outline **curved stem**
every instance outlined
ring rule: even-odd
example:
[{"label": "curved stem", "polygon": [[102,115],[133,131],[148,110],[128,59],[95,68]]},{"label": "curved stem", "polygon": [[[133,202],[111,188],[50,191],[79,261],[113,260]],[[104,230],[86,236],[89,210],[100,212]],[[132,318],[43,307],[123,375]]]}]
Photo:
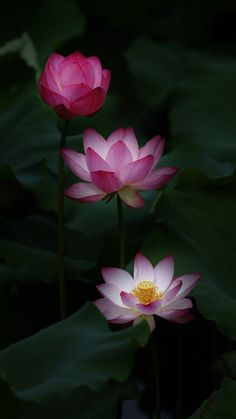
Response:
[{"label": "curved stem", "polygon": [[118,194],[117,195],[117,203],[118,219],[118,223],[119,243],[119,254],[120,264],[120,268],[124,268],[125,264],[125,241],[124,224],[124,220],[123,205],[121,200]]},{"label": "curved stem", "polygon": [[59,152],[59,204],[58,237],[58,241],[59,263],[59,295],[60,317],[62,321],[66,316],[66,306],[65,285],[65,275],[64,256],[65,250],[64,227],[64,161],[60,153],[61,149],[65,147],[67,133],[69,122],[69,120],[65,120],[61,135],[60,141]]},{"label": "curved stem", "polygon": [[[121,200],[118,194],[117,195],[117,204],[118,220],[118,224],[119,244],[119,252],[120,268],[123,269],[125,265],[125,241],[124,220],[124,216],[123,205]],[[119,402],[118,405],[117,410],[116,419],[120,419],[122,418],[123,406],[122,402]]]}]

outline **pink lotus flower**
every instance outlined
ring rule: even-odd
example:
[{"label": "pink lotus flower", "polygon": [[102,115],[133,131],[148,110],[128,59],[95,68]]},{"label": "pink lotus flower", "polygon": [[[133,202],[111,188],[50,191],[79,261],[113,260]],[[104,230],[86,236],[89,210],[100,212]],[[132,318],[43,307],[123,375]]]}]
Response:
[{"label": "pink lotus flower", "polygon": [[139,148],[133,129],[129,128],[125,129],[120,128],[111,134],[106,140],[95,131],[91,129],[87,129],[84,134],[84,147],[85,155],[70,149],[66,149],[62,150],[62,155],[67,165],[71,170],[75,174],[87,183],[77,183],[69,187],[65,192],[68,197],[83,202],[95,202],[103,199],[110,194],[117,193],[126,205],[137,208],[143,206],[144,200],[137,191],[140,190],[149,190],[159,188],[166,184],[176,173],[177,169],[173,167],[163,167],[155,170],[155,167],[159,161],[163,152],[164,146],[164,140],[157,136],[154,137],[149,141],[143,147]]},{"label": "pink lotus flower", "polygon": [[95,56],[89,57],[85,57],[80,52],[76,52],[65,57],[56,53],[52,53],[49,57],[45,67],[39,79],[39,92],[41,97],[46,104],[53,108],[58,115],[64,119],[70,119],[76,116],[86,116],[94,114],[103,106],[108,88],[110,83],[110,71],[106,69],[102,69],[99,58]]},{"label": "pink lotus flower", "polygon": [[97,288],[104,297],[95,301],[97,307],[110,323],[125,323],[132,322],[137,323],[140,319],[144,318],[148,321],[151,331],[155,328],[153,314],[176,323],[184,323],[190,321],[193,317],[189,311],[192,306],[192,301],[185,296],[192,290],[200,278],[200,274],[196,273],[173,278],[174,270],[174,262],[173,257],[169,256],[160,261],[154,268],[148,259],[140,253],[135,256],[134,269],[134,278],[127,271],[117,268],[103,268],[102,273],[105,283],[97,286]]}]

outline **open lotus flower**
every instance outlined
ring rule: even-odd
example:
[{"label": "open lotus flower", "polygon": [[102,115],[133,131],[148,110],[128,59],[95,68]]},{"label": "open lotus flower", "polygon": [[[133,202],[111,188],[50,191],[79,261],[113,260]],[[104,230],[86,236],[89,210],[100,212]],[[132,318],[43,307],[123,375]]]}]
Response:
[{"label": "open lotus flower", "polygon": [[64,119],[70,119],[76,116],[86,116],[94,114],[103,106],[108,88],[110,83],[110,71],[106,69],[102,69],[100,60],[97,56],[86,57],[78,51],[65,57],[56,53],[52,53],[49,57],[45,67],[39,79],[39,92],[41,97],[46,104],[53,108],[58,115]]},{"label": "open lotus flower", "polygon": [[140,319],[145,318],[148,322],[151,330],[155,329],[154,315],[164,318],[173,322],[182,323],[190,321],[193,317],[189,311],[192,306],[192,302],[189,298],[185,298],[190,292],[199,280],[200,274],[196,273],[173,278],[174,270],[174,262],[173,257],[169,256],[160,261],[154,268],[149,260],[139,252],[135,257],[134,268],[134,278],[127,271],[117,268],[103,268],[102,273],[105,283],[97,286],[97,288],[104,297],[95,301],[97,307],[110,323],[125,323],[132,322],[137,323]]},{"label": "open lotus flower", "polygon": [[154,137],[146,143],[143,147],[139,148],[133,129],[129,128],[125,129],[119,128],[110,135],[106,140],[95,131],[91,129],[87,129],[84,134],[84,147],[85,155],[70,149],[65,149],[61,151],[65,162],[72,172],[87,183],[77,183],[71,186],[66,190],[65,195],[75,200],[92,203],[104,199],[107,195],[117,193],[123,202],[128,206],[137,208],[143,206],[144,200],[137,191],[140,190],[148,190],[160,188],[168,182],[176,173],[177,169],[173,167],[163,167],[155,170],[155,168],[161,157],[164,147],[164,140],[159,136]]}]

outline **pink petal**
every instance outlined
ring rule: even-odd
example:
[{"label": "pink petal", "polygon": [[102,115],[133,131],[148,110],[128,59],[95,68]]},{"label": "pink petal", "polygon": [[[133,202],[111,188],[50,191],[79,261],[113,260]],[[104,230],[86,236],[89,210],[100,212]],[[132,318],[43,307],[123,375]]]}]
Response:
[{"label": "pink petal", "polygon": [[102,268],[102,275],[105,282],[116,286],[118,289],[130,292],[134,287],[134,281],[131,275],[126,271],[122,269],[116,268],[112,268],[104,267],[106,268]]},{"label": "pink petal", "polygon": [[167,307],[172,310],[172,309],[177,310],[189,309],[192,308],[192,304],[193,306],[191,299],[185,298],[183,299],[172,302],[167,306],[164,307],[166,308]]},{"label": "pink petal", "polygon": [[188,313],[189,313],[189,309],[185,309],[181,310],[182,309],[178,310],[178,309],[176,310],[164,310],[157,315],[159,315],[164,318],[169,319],[171,319],[173,316],[173,314],[175,318],[184,316],[185,315]]},{"label": "pink petal", "polygon": [[106,158],[107,152],[108,149],[106,140],[98,133],[95,130],[91,129],[86,129],[84,133],[84,141],[83,139],[85,153],[86,153],[88,148],[91,148],[104,159]]},{"label": "pink petal", "polygon": [[103,158],[91,148],[90,147],[86,149],[86,160],[89,171],[98,171],[102,170],[103,171],[111,171],[111,168]]},{"label": "pink petal", "polygon": [[130,127],[125,130],[124,135],[122,140],[126,145],[129,149],[132,155],[134,161],[135,160],[138,158],[139,149],[137,139],[132,128],[131,129]]},{"label": "pink petal", "polygon": [[51,90],[55,91],[56,93],[60,93],[60,87],[62,87],[61,73],[61,69],[64,65],[64,63],[69,61],[71,63],[78,63],[77,57],[72,59],[70,58],[74,56],[78,57],[78,54],[82,57],[82,54],[78,53],[71,54],[70,56],[66,57],[66,58],[58,54],[54,53],[50,55],[50,56],[45,67],[45,71],[48,85],[49,86]]},{"label": "pink petal", "polygon": [[164,140],[158,135],[149,140],[144,146],[140,148],[138,159],[148,156],[146,155],[153,155],[155,158],[155,165],[157,162],[157,158],[161,159],[160,158],[163,152],[164,148]]},{"label": "pink petal", "polygon": [[69,102],[62,96],[47,88],[43,85],[41,84],[39,87],[39,92],[41,97],[45,103],[52,107],[55,107],[62,104],[65,105],[69,108]]},{"label": "pink petal", "polygon": [[110,172],[102,170],[98,170],[100,171],[95,171],[91,172],[91,178],[93,183],[104,192],[109,193],[115,192],[120,189],[123,185],[121,181],[117,178],[114,172]]},{"label": "pink petal", "polygon": [[156,300],[158,301],[155,301],[145,305],[146,304],[136,304],[136,309],[137,309],[143,313],[146,314],[150,315],[152,314],[156,314],[156,311],[160,308],[161,304],[161,300]]},{"label": "pink petal", "polygon": [[134,208],[138,208],[143,206],[144,204],[144,199],[134,190],[129,187],[123,187],[118,193],[122,201],[128,206]]},{"label": "pink petal", "polygon": [[124,291],[123,290],[120,294],[122,303],[126,306],[130,308],[132,308],[136,309],[136,306],[139,302],[139,300],[133,295]]},{"label": "pink petal", "polygon": [[122,173],[123,167],[124,166],[133,161],[132,156],[127,146],[121,141],[117,141],[110,149],[107,155],[106,160],[106,161],[110,167],[118,176]]},{"label": "pink petal", "polygon": [[125,128],[119,128],[110,135],[107,140],[108,146],[110,147],[118,141],[120,141],[124,142],[129,149],[132,155],[134,161],[135,159],[136,161],[138,154],[138,144],[133,129],[131,128],[123,129]]},{"label": "pink petal", "polygon": [[177,323],[182,324],[192,321],[194,318],[194,316],[190,313],[188,312],[187,314],[177,317],[176,317],[172,320]]},{"label": "pink petal", "polygon": [[87,60],[86,58],[81,52],[77,51],[73,53],[68,55],[66,58],[67,58],[68,63],[76,63],[80,65],[84,65],[82,64]]},{"label": "pink petal", "polygon": [[135,319],[133,325],[135,325],[139,323],[139,322],[143,320],[147,321],[148,324],[151,332],[155,329],[155,321],[153,316],[151,315],[147,316],[149,315],[140,315],[139,317]]},{"label": "pink petal", "polygon": [[95,113],[103,106],[105,99],[105,93],[103,89],[99,87],[98,88],[92,89],[89,93],[77,100],[73,102],[71,106],[71,110],[78,115],[86,116],[91,115]]},{"label": "pink petal", "polygon": [[155,266],[154,270],[155,282],[159,289],[160,288],[162,292],[165,292],[172,280],[174,272],[174,261],[173,257],[169,256],[162,260]]},{"label": "pink petal", "polygon": [[87,58],[87,62],[92,66],[94,73],[94,83],[93,87],[100,87],[102,82],[102,69],[100,60],[97,56],[94,56]]},{"label": "pink petal", "polygon": [[155,160],[154,165],[155,167],[158,163],[163,153],[165,144],[165,140],[161,138],[158,136],[153,138],[158,138],[158,139],[160,138],[158,146],[155,152],[154,153],[154,158]]},{"label": "pink petal", "polygon": [[109,320],[118,316],[121,314],[122,314],[123,308],[119,306],[116,305],[106,298],[99,298],[101,299],[97,299],[94,303],[99,310],[100,310],[102,314],[104,314],[107,319]]},{"label": "pink petal", "polygon": [[39,79],[38,80],[38,86],[40,90],[40,86],[42,85],[48,89],[49,89],[49,87],[46,76],[46,71],[44,70],[40,75]]},{"label": "pink petal", "polygon": [[151,263],[142,253],[138,252],[135,257],[134,264],[134,278],[135,284],[136,284],[141,281],[149,281],[154,282],[154,271],[153,267]]},{"label": "pink petal", "polygon": [[73,84],[63,87],[63,90],[62,88],[61,93],[68,101],[73,102],[83,96],[90,92],[91,90],[88,86],[83,83],[79,84]]},{"label": "pink petal", "polygon": [[77,201],[91,203],[99,201],[103,199],[106,195],[104,192],[99,189],[94,185],[90,183],[77,183],[72,185],[65,191],[65,195],[70,198]]},{"label": "pink petal", "polygon": [[108,321],[113,320],[122,316],[123,317],[126,312],[126,310],[124,307],[120,307],[116,305],[106,298],[101,298],[95,301],[94,302],[94,303],[104,316],[105,316]]},{"label": "pink petal", "polygon": [[195,274],[184,275],[177,278],[176,280],[181,280],[182,284],[182,286],[178,293],[176,297],[177,299],[185,297],[185,296],[191,292],[191,291],[196,285],[200,278],[200,274],[197,273]]},{"label": "pink petal", "polygon": [[161,188],[173,178],[176,174],[178,170],[176,167],[162,167],[162,168],[155,170],[146,177],[146,179],[142,180],[139,182],[135,184],[135,188],[139,189],[146,190]]},{"label": "pink petal", "polygon": [[54,66],[55,70],[58,70],[60,66],[60,65],[65,59],[65,57],[57,53],[51,53],[47,61],[47,64],[45,65],[53,65],[53,68]]},{"label": "pink petal", "polygon": [[172,281],[169,286],[165,292],[166,293],[170,291],[177,286],[175,285],[179,285],[180,283],[182,287],[182,281],[178,279],[172,279]]},{"label": "pink petal", "polygon": [[58,105],[53,108],[54,110],[58,115],[59,116],[64,119],[71,119],[77,116],[69,109],[63,105]]},{"label": "pink petal", "polygon": [[[47,82],[45,85],[45,87],[47,87],[51,90],[59,94],[60,94],[60,84],[58,81],[57,75],[57,71],[53,65],[51,64],[47,64],[43,73],[45,76]],[[43,77],[42,82],[45,82],[45,80]]]},{"label": "pink petal", "polygon": [[182,284],[182,281],[175,281],[175,285],[165,293],[164,297],[162,301],[162,307],[163,307],[173,301],[181,288]]},{"label": "pink petal", "polygon": [[112,145],[116,143],[118,141],[122,141],[123,138],[125,134],[126,130],[127,129],[121,128],[119,128],[113,132],[107,139],[108,148],[112,147]]},{"label": "pink petal", "polygon": [[159,316],[166,319],[166,320],[173,321],[177,323],[184,323],[192,320],[193,318],[192,314],[189,311],[189,309],[185,309],[181,310],[166,310],[162,312],[159,312],[158,315]]},{"label": "pink petal", "polygon": [[160,188],[163,186],[172,179],[175,174],[177,173],[178,169],[173,167],[165,167],[155,170],[153,170],[146,178],[140,181],[133,184],[133,186],[137,189],[144,190],[148,190]]},{"label": "pink petal", "polygon": [[137,182],[146,177],[150,170],[154,161],[154,157],[152,156],[147,156],[143,158],[130,163],[123,168],[122,181],[126,184],[131,184]]},{"label": "pink petal", "polygon": [[61,63],[59,71],[58,76],[60,79],[60,83],[62,87],[68,86],[68,85],[85,83],[86,85],[86,81],[85,74],[82,67],[79,63],[70,61],[70,58],[66,57],[62,63]]},{"label": "pink petal", "polygon": [[82,179],[86,181],[91,181],[90,173],[89,173],[86,161],[85,156],[71,149],[61,149],[61,154],[64,160],[66,165],[70,168],[73,173]]},{"label": "pink petal", "polygon": [[132,310],[127,308],[127,309],[124,308],[122,309],[127,311],[123,311],[122,315],[119,316],[112,320],[110,320],[110,323],[119,324],[124,324],[129,323],[135,319],[136,319],[139,314],[138,312],[130,311]]},{"label": "pink petal", "polygon": [[120,295],[120,291],[117,287],[107,283],[105,284],[103,284],[97,285],[97,288],[102,295],[107,298],[112,302],[117,305],[121,307],[124,307],[124,305],[122,302]]},{"label": "pink petal", "polygon": [[86,84],[91,88],[97,87],[95,85],[95,74],[94,69],[90,62],[89,63],[88,58],[82,65],[82,69],[84,73],[85,79]]},{"label": "pink petal", "polygon": [[104,90],[106,94],[107,93],[110,83],[111,78],[111,74],[110,70],[104,69],[106,70],[102,70],[102,79],[101,86],[103,90]]}]

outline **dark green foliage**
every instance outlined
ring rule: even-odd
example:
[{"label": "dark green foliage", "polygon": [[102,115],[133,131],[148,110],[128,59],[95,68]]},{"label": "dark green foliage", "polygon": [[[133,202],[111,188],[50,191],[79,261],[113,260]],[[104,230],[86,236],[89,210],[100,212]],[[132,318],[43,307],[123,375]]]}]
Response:
[{"label": "dark green foliage", "polygon": [[[148,325],[144,321],[135,327],[125,329],[119,332],[111,333],[104,318],[92,304],[88,304],[79,312],[65,320],[39,332],[33,336],[7,348],[0,353],[0,368],[8,379],[14,386],[14,390],[10,390],[3,378],[2,385],[9,399],[15,400],[8,413],[9,405],[0,404],[0,416],[14,415],[16,408],[23,409],[35,409],[35,414],[47,412],[46,406],[51,413],[59,413],[61,408],[66,413],[69,404],[73,419],[83,408],[85,417],[96,417],[93,408],[98,396],[96,392],[101,391],[101,397],[104,397],[104,390],[110,381],[109,394],[110,399],[109,403],[101,403],[104,414],[111,404],[115,410],[115,403],[118,397],[123,395],[127,396],[128,387],[119,390],[116,384],[126,381],[130,373],[133,362],[133,351],[139,346],[144,346],[149,336]],[[59,417],[63,417],[62,412]]]},{"label": "dark green foliage", "polygon": [[[193,291],[195,320],[183,329],[189,344],[186,365],[197,362],[194,376],[191,369],[185,373],[183,386],[185,390],[182,418],[235,419],[235,384],[236,284],[235,280],[236,192],[235,164],[236,158],[236,33],[235,29],[236,3],[221,0],[125,1],[114,3],[106,1],[94,2],[71,0],[24,0],[7,2],[1,11],[0,70],[1,109],[0,122],[0,346],[0,366],[3,372],[0,378],[0,419],[40,419],[44,418],[93,419],[115,419],[117,401],[136,397],[133,380],[129,381],[135,350],[146,343],[148,335],[146,324],[111,332],[93,305],[82,306],[97,297],[95,285],[101,281],[101,266],[118,266],[116,202],[80,205],[66,199],[66,269],[68,313],[75,313],[63,322],[54,324],[58,319],[58,269],[57,246],[58,198],[58,147],[62,123],[38,98],[37,79],[49,53],[54,50],[66,54],[78,49],[86,55],[99,55],[104,67],[112,69],[111,89],[104,107],[95,117],[73,119],[69,129],[68,146],[82,152],[82,131],[89,126],[106,136],[120,126],[133,126],[141,144],[160,132],[166,139],[165,154],[160,164],[180,167],[178,175],[164,190],[145,193],[146,206],[138,210],[126,209],[126,261],[129,268],[137,250],[141,249],[155,263],[167,254],[172,254],[176,262],[176,275],[199,271],[202,275],[200,285]],[[161,397],[167,411],[173,411],[176,388],[174,367],[168,366],[176,349],[177,326],[161,321],[157,331],[160,352],[163,356],[161,368],[162,388],[169,392]],[[141,382],[146,375],[142,352],[136,372]],[[66,168],[66,186],[78,180]],[[202,329],[213,334],[207,337],[208,346],[203,349]],[[141,404],[150,412],[150,400],[144,395]],[[192,387],[200,395],[190,394]],[[197,355],[204,353],[204,363]],[[200,409],[190,416],[200,404]]]},{"label": "dark green foliage", "polygon": [[213,393],[208,400],[204,401],[202,405],[194,414],[189,417],[189,419],[196,419],[204,417],[206,419],[219,419],[225,416],[229,419],[234,419],[236,415],[235,396],[236,398],[236,384],[234,380],[228,379],[224,379],[221,386],[220,390]]}]

